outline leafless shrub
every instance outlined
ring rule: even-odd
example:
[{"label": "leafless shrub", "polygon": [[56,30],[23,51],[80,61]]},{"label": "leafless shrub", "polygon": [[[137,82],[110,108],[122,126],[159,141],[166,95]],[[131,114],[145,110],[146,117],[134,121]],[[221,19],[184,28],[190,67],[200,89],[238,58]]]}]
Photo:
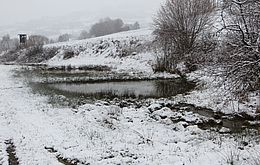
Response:
[{"label": "leafless shrub", "polygon": [[190,54],[195,48],[200,37],[202,32],[209,30],[212,23],[212,14],[214,11],[216,6],[215,4],[215,0],[167,0],[165,5],[162,6],[154,20],[155,29],[154,33],[157,37],[156,40],[160,43],[164,60],[165,67],[170,69],[175,68],[178,63],[182,61],[187,61],[193,58],[193,56],[188,58],[184,56],[187,54]]},{"label": "leafless shrub", "polygon": [[165,62],[163,58],[161,57],[157,57],[156,60],[155,64],[153,66],[153,70],[155,73],[158,72],[163,72],[167,70],[169,71],[169,67],[168,69],[167,66],[166,67]]},{"label": "leafless shrub", "polygon": [[77,55],[73,50],[65,50],[64,53],[63,59],[66,59],[64,60],[69,59]]},{"label": "leafless shrub", "polygon": [[136,130],[133,130],[133,132],[137,134],[139,136],[140,140],[139,144],[144,144],[153,145],[154,143],[153,139],[154,137],[154,130],[151,130],[149,129],[144,131],[143,129],[142,133]]},{"label": "leafless shrub", "polygon": [[224,161],[228,164],[230,165],[234,165],[238,164],[238,163],[241,159],[242,154],[240,148],[239,149],[239,144],[235,142],[236,143],[229,144],[231,145],[226,147],[221,150],[220,153],[219,153],[223,161]]},{"label": "leafless shrub", "polygon": [[222,51],[221,62],[223,70],[221,76],[223,76],[225,81],[228,82],[228,87],[236,96],[241,97],[248,94],[251,91],[255,91],[260,89],[260,0],[234,0],[232,1],[224,1],[221,14],[223,26],[222,32],[224,37],[222,45],[224,46]]},{"label": "leafless shrub", "polygon": [[114,130],[116,129],[114,122],[114,119],[108,116],[104,117],[103,116],[101,123],[101,125],[107,128]]},{"label": "leafless shrub", "polygon": [[43,53],[43,45],[37,45],[33,46],[29,48],[28,49],[25,55],[26,57],[31,58],[38,56]]},{"label": "leafless shrub", "polygon": [[48,60],[52,58],[56,55],[57,55],[59,49],[55,47],[51,47],[49,48],[44,48],[43,53],[41,57],[42,57],[42,61],[44,61]]},{"label": "leafless shrub", "polygon": [[107,115],[116,117],[121,115],[122,113],[122,109],[120,107],[116,106],[110,106],[110,108],[108,110]]}]

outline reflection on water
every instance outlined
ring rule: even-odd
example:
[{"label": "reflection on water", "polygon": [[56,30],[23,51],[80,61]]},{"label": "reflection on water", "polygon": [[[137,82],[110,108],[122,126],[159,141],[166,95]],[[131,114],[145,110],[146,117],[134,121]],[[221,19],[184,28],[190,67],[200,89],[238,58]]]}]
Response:
[{"label": "reflection on water", "polygon": [[153,98],[168,97],[176,95],[182,93],[184,93],[190,90],[194,87],[194,83],[189,83],[179,79],[177,80],[161,80],[139,81],[132,81],[110,82],[86,83],[69,83],[51,84],[47,84],[48,88],[49,88],[58,92],[80,95],[88,96],[96,98],[108,98],[119,97],[130,98],[128,97],[135,98]]},{"label": "reflection on water", "polygon": [[[41,68],[31,69],[26,68],[16,73],[17,76],[21,76],[25,78],[28,83],[32,88],[33,92],[51,96],[62,95],[68,98],[86,98],[92,100],[92,99],[113,98],[165,98],[188,92],[195,87],[195,82],[187,82],[187,80],[179,78],[173,79],[147,80],[151,77],[144,77],[141,75],[129,75],[126,73],[118,73],[98,71],[75,71],[67,72],[56,70],[45,70]],[[144,80],[139,80],[141,76]]]}]

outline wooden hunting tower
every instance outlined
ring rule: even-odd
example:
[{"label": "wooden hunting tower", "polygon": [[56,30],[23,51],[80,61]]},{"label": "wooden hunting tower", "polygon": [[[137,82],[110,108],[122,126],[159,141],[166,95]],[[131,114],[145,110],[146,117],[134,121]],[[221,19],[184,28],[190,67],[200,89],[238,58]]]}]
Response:
[{"label": "wooden hunting tower", "polygon": [[26,44],[27,39],[27,35],[25,34],[18,34],[20,42],[20,44]]}]

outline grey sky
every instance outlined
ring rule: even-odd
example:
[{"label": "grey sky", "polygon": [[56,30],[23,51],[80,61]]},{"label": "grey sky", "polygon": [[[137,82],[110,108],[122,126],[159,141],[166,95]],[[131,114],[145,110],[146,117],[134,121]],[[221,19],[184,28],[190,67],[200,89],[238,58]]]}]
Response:
[{"label": "grey sky", "polygon": [[164,2],[164,0],[0,0],[0,21],[1,25],[12,24],[18,22],[39,19],[43,17],[57,17],[69,15],[77,12],[86,13],[92,13],[102,16],[102,15],[122,17],[122,18],[126,17],[131,18],[129,17],[144,16],[151,17],[154,12],[159,8],[160,4]]}]

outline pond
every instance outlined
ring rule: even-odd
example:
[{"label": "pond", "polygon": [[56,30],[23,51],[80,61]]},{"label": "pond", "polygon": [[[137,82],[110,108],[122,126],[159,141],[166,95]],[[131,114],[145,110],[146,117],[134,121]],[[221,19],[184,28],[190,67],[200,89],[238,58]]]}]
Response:
[{"label": "pond", "polygon": [[121,73],[117,73],[110,71],[81,70],[75,70],[67,71],[54,69],[52,70],[41,67],[25,67],[20,70],[15,72],[14,76],[22,78],[26,81],[31,88],[33,93],[49,96],[49,103],[54,104],[63,104],[65,99],[66,104],[75,104],[80,105],[86,103],[92,103],[96,100],[108,100],[116,98],[123,99],[132,99],[163,98],[167,98],[184,93],[189,92],[195,88],[196,84],[197,83],[188,81],[186,79],[173,76],[168,78],[151,76],[140,73],[136,74]]},{"label": "pond", "polygon": [[[191,82],[181,78],[161,79],[160,78],[154,79],[149,77],[145,77],[141,80],[139,79],[141,76],[132,77],[126,74],[119,74],[110,72],[98,71],[68,72],[54,70],[54,71],[37,70],[34,69],[30,70],[23,70],[16,72],[15,76],[24,78],[31,88],[33,93],[41,94],[48,96],[48,103],[55,106],[62,106],[76,108],[87,103],[94,103],[98,100],[103,100],[109,104],[114,104],[120,107],[134,106],[134,107],[139,108],[146,105],[147,98],[170,98],[179,94],[184,94],[191,91],[195,88],[196,84],[195,82]],[[194,124],[203,129],[220,129],[223,127],[229,128],[231,132],[235,133],[244,131],[248,128],[257,130],[259,128],[259,124],[251,124],[249,123],[256,120],[241,116],[241,114],[229,116],[220,112],[215,112],[210,109],[182,103],[170,105],[162,105],[170,108],[173,110],[182,112],[183,110],[201,115],[203,117],[200,123],[188,123],[192,125]]]},{"label": "pond", "polygon": [[121,98],[165,98],[177,95],[189,91],[193,88],[195,84],[181,79],[172,79],[170,80],[150,80],[130,81],[132,80],[126,81],[105,81],[95,82],[73,83],[53,83],[49,84],[47,83],[35,84],[35,86],[43,90],[48,90],[60,95],[78,97],[88,97],[93,99],[112,98],[116,98],[114,97]]}]

